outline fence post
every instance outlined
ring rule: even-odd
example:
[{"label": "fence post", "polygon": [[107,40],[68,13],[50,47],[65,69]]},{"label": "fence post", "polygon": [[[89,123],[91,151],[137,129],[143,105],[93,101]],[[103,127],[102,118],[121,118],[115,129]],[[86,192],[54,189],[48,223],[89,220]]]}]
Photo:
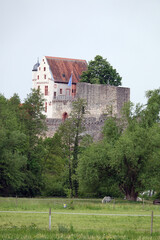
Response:
[{"label": "fence post", "polygon": [[51,207],[49,210],[49,230],[51,230]]},{"label": "fence post", "polygon": [[18,205],[18,199],[16,194],[16,208]]},{"label": "fence post", "polygon": [[114,197],[113,203],[113,207],[115,210],[115,199]]},{"label": "fence post", "polygon": [[153,212],[152,210],[151,217],[151,235],[153,231]]}]

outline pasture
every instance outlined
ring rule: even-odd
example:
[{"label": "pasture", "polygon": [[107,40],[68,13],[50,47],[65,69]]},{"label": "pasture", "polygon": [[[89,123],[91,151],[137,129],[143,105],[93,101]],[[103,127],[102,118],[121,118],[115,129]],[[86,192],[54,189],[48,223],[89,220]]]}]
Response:
[{"label": "pasture", "polygon": [[[117,200],[110,203],[104,204],[101,203],[101,199],[71,199],[53,198],[49,199],[7,198],[0,198],[0,239],[33,239],[40,240],[49,239],[62,240],[66,239],[77,240],[87,239],[96,240],[100,239],[104,240],[141,239],[160,239],[160,206],[152,204],[148,202],[143,205],[141,202],[133,203],[122,200]],[[152,210],[154,214],[153,221],[153,231],[151,235],[151,216]],[[49,230],[49,210],[51,207],[51,230]],[[67,208],[64,208],[64,204],[66,204]]]}]

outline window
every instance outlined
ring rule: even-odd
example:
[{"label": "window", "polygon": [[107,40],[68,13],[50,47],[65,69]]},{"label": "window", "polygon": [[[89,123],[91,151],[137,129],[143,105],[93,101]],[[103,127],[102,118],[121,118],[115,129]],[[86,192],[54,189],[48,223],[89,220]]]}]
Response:
[{"label": "window", "polygon": [[45,96],[48,95],[48,86],[45,86]]},{"label": "window", "polygon": [[46,79],[46,74],[44,74],[44,79]]},{"label": "window", "polygon": [[62,120],[65,121],[68,117],[68,116],[67,112],[64,112],[62,116]]},{"label": "window", "polygon": [[56,99],[56,92],[54,92],[54,99]]},{"label": "window", "polygon": [[41,70],[41,67],[39,67],[39,70]]},{"label": "window", "polygon": [[62,89],[60,89],[60,94],[62,94]]},{"label": "window", "polygon": [[37,75],[37,79],[39,80],[39,75]]},{"label": "window", "polygon": [[47,102],[45,102],[45,112],[47,112]]},{"label": "window", "polygon": [[85,108],[86,107],[82,106],[82,114],[85,114]]},{"label": "window", "polygon": [[72,93],[76,93],[76,89],[72,89]]},{"label": "window", "polygon": [[63,72],[62,76],[65,77],[65,74]]},{"label": "window", "polygon": [[46,71],[46,67],[44,67],[44,71]]}]

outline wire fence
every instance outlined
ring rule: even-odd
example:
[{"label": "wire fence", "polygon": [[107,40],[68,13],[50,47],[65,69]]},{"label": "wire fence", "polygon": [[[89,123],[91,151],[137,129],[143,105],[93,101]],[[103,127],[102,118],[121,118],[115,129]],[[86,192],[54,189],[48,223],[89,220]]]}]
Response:
[{"label": "wire fence", "polygon": [[[0,215],[4,214],[23,214],[25,219],[25,215],[28,215],[35,220],[36,223],[37,219],[38,218],[36,214],[45,215],[45,219],[48,214],[48,229],[50,230],[54,227],[51,224],[51,219],[53,218],[56,225],[56,215],[61,215],[63,220],[64,216],[74,216],[78,218],[83,216],[84,218],[88,216],[93,217],[97,217],[102,218],[100,217],[105,217],[105,219],[115,217],[116,221],[119,221],[120,225],[120,217],[126,218],[126,223],[130,217],[135,219],[135,221],[141,219],[142,222],[144,218],[147,218],[147,226],[146,230],[152,234],[155,226],[156,229],[158,225],[157,222],[157,217],[159,220],[160,214],[157,214],[157,210],[155,212],[156,214],[153,213],[153,210],[149,210],[152,208],[151,205],[153,206],[153,202],[148,200],[142,201],[141,203],[137,203],[137,207],[141,206],[141,210],[144,210],[144,212],[136,213],[116,213],[116,206],[117,204],[117,208],[121,205],[121,201],[113,199],[111,203],[107,204],[102,204],[100,199],[72,199],[50,198],[44,198],[46,199],[38,198],[20,198],[16,197],[6,198],[0,197],[0,206],[2,202],[9,205],[5,205],[6,210],[0,207],[1,211],[0,210]],[[93,208],[89,208],[89,212],[78,212],[78,208],[76,209],[73,208],[74,212],[69,209],[68,207],[70,203],[74,204],[78,203],[82,204],[88,204],[90,203],[96,206],[98,205],[100,207],[98,210]],[[109,209],[110,213],[104,213],[98,212],[100,213],[90,212],[93,210],[102,211],[103,206]],[[36,206],[37,210],[18,210],[27,208],[29,202],[33,203],[29,207],[29,209],[32,209],[33,205]],[[38,202],[44,203],[45,208],[37,208]],[[123,201],[122,205],[127,205],[127,209],[129,209],[129,203],[124,200]],[[16,209],[14,210],[7,210],[7,208],[11,203],[14,205],[10,206]],[[145,213],[145,207],[146,209],[149,205],[149,209],[147,213]],[[59,205],[63,211],[58,211],[60,209]],[[115,211],[111,212],[111,208]],[[73,223],[74,223],[75,219],[72,219]],[[158,230],[160,232],[160,226]],[[51,210],[51,205],[52,207],[52,213]],[[57,210],[56,205],[58,205]],[[156,226],[153,224],[157,224]],[[45,210],[48,209],[48,211]],[[138,223],[133,223],[136,224]]]}]

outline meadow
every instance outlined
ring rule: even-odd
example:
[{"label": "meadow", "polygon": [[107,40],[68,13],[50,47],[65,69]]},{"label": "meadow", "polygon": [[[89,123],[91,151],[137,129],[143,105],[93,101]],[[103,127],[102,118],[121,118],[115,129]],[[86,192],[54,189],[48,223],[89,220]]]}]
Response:
[{"label": "meadow", "polygon": [[[0,198],[0,239],[34,239],[38,240],[49,239],[62,240],[66,239],[77,240],[87,239],[96,240],[100,239],[104,240],[141,239],[160,239],[160,206],[151,204],[150,202],[140,203],[142,202],[133,203],[117,199],[107,204],[102,204],[100,199],[72,199],[52,198],[48,199],[22,198]],[[153,232],[151,235],[151,214],[152,210],[154,214],[153,223]],[[51,207],[51,230],[49,230],[49,210]],[[67,208],[64,208],[64,204],[66,204]]]}]

